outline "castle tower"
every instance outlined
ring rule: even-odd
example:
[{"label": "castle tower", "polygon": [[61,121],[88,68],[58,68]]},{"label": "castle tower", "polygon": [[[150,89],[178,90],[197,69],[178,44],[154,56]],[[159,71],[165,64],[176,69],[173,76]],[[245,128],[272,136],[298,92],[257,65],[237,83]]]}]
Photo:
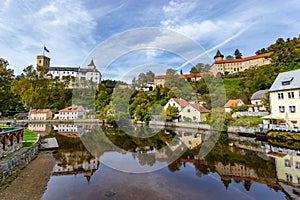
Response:
[{"label": "castle tower", "polygon": [[49,68],[50,66],[50,58],[43,55],[38,55],[37,58],[37,65],[38,69],[40,67],[45,67]]},{"label": "castle tower", "polygon": [[216,61],[220,60],[223,60],[224,56],[224,54],[223,56],[219,50],[218,50],[215,56],[214,55],[214,60]]},{"label": "castle tower", "polygon": [[93,58],[88,66],[88,69],[96,69],[96,67],[94,63]]}]

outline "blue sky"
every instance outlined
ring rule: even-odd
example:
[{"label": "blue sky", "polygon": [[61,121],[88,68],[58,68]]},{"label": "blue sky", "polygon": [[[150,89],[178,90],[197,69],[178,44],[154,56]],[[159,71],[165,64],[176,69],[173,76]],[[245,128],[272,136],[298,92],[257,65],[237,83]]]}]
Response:
[{"label": "blue sky", "polygon": [[[25,66],[36,64],[36,56],[43,53],[44,44],[51,52],[47,54],[51,59],[51,66],[85,66],[92,57],[99,70],[103,73],[103,77],[118,79],[127,76],[126,80],[142,71],[152,70],[157,73],[163,73],[166,69],[171,67],[175,68],[182,67],[184,72],[188,72],[192,64],[188,64],[193,57],[197,57],[197,53],[204,54],[193,61],[198,62],[211,63],[218,48],[225,56],[233,53],[236,48],[240,50],[244,57],[253,55],[255,51],[274,43],[277,38],[299,37],[300,31],[300,5],[298,0],[280,1],[258,0],[246,1],[236,0],[232,1],[224,0],[213,1],[205,0],[185,1],[175,0],[167,1],[133,0],[122,1],[86,0],[59,0],[47,1],[25,0],[2,0],[0,4],[0,57],[7,59],[10,63],[9,67],[14,69],[16,74],[20,74]],[[155,34],[149,33],[149,29],[138,35],[134,34],[145,27],[153,27]],[[111,60],[102,61],[109,58],[115,58]]]}]

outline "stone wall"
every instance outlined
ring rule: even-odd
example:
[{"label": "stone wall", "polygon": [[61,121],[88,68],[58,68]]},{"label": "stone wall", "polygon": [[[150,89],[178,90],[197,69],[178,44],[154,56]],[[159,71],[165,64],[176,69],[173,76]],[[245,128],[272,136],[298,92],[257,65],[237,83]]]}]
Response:
[{"label": "stone wall", "polygon": [[182,122],[175,122],[177,123],[172,122],[168,122],[154,121],[150,121],[149,124],[151,126],[160,126],[169,127],[184,128],[195,129],[206,130],[210,130],[211,128],[209,124],[190,123]]},{"label": "stone wall", "polygon": [[265,116],[269,114],[269,112],[236,112],[232,114],[232,116],[233,118],[240,117],[248,116],[253,117],[261,117]]},{"label": "stone wall", "polygon": [[240,133],[255,134],[255,133],[260,131],[259,130],[258,128],[250,127],[234,126],[228,126],[227,132],[230,133]]},{"label": "stone wall", "polygon": [[26,166],[32,160],[37,156],[38,152],[38,142],[35,142],[33,146],[29,147],[24,147],[5,158],[0,159],[0,185],[7,178],[15,174],[20,172],[20,170]]},{"label": "stone wall", "polygon": [[4,157],[4,156],[14,152],[20,149],[21,147],[22,149],[22,142],[21,138],[19,142],[17,142],[17,138],[16,140],[15,138],[12,145],[10,141],[6,146],[5,144],[5,149],[3,149],[3,145],[1,142],[0,154],[0,158]]}]

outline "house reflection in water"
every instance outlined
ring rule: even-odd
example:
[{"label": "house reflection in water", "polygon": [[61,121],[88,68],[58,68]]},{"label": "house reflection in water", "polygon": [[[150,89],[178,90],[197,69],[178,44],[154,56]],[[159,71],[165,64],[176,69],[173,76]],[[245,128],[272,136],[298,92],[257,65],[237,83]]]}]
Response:
[{"label": "house reflection in water", "polygon": [[99,165],[99,161],[95,158],[87,151],[76,151],[74,152],[60,152],[56,154],[53,155],[56,159],[56,164],[53,171],[54,171],[53,175],[57,175],[74,174],[74,175],[83,173],[89,183],[89,181],[94,172],[98,169]]},{"label": "house reflection in water", "polygon": [[179,136],[178,138],[180,139],[182,143],[186,145],[187,148],[192,149],[198,146],[202,143],[202,137],[203,135],[198,133],[196,134],[181,132],[180,134],[179,132]]},{"label": "house reflection in water", "polygon": [[56,159],[56,163],[54,167],[54,171],[53,175],[69,175],[84,174],[84,175],[89,183],[91,178],[94,173],[98,168],[100,163],[98,159],[96,158],[85,148],[80,139],[80,137],[90,130],[90,127],[86,127],[85,125],[73,124],[59,124],[53,126],[53,130],[57,132],[58,136],[56,137],[60,145],[59,151],[53,154],[54,158]]},{"label": "house reflection in water", "polygon": [[50,133],[52,129],[50,124],[36,123],[37,124],[33,123],[29,123],[28,125],[28,129],[41,135],[41,136],[45,136],[49,134]]},{"label": "house reflection in water", "polygon": [[269,146],[268,151],[269,149],[268,155],[271,157],[275,158],[276,169],[277,177],[279,181],[280,184],[289,195],[293,198],[300,198],[300,155],[299,157],[300,151],[293,150]]}]

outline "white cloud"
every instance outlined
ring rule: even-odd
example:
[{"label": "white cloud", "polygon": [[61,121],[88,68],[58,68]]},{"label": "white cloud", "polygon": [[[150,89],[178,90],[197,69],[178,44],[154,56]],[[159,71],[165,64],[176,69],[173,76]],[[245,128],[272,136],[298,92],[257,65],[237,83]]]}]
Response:
[{"label": "white cloud", "polygon": [[48,2],[33,3],[29,1],[20,2],[18,5],[11,4],[7,4],[6,9],[1,11],[3,17],[0,21],[0,55],[9,60],[10,66],[14,68],[17,73],[21,72],[22,68],[30,64],[35,65],[35,59],[37,54],[41,54],[45,44],[50,51],[50,54],[46,54],[52,58],[51,65],[80,65],[85,56],[96,43],[94,36],[96,22],[89,12],[80,1],[63,1],[56,0]]}]

